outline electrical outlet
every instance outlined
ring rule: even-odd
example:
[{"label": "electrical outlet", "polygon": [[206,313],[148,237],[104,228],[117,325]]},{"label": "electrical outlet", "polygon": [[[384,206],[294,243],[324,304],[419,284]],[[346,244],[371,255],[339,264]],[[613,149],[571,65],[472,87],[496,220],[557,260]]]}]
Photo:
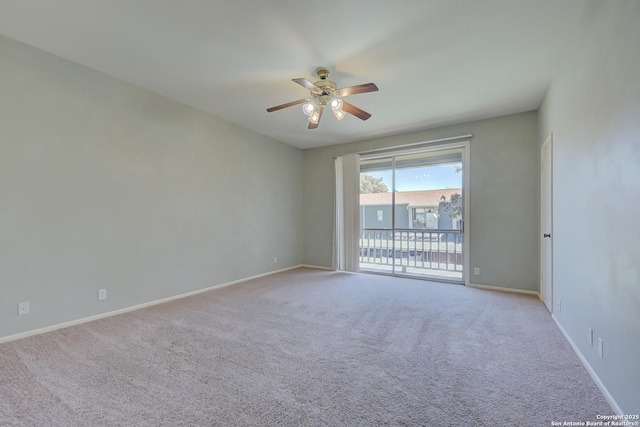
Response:
[{"label": "electrical outlet", "polygon": [[603,358],[603,341],[599,336],[598,341],[598,354],[600,358]]},{"label": "electrical outlet", "polygon": [[273,261],[275,265],[278,261],[278,258],[276,257],[275,258],[274,256]]},{"label": "electrical outlet", "polygon": [[589,345],[593,346],[593,331],[589,326],[588,329],[588,341]]},{"label": "electrical outlet", "polygon": [[474,275],[480,275],[480,269],[479,267],[475,267],[474,270]]},{"label": "electrical outlet", "polygon": [[18,315],[26,315],[30,314],[30,303],[28,302],[20,302],[18,305]]},{"label": "electrical outlet", "polygon": [[107,293],[106,289],[99,289],[98,294],[98,300],[105,300],[107,297]]}]

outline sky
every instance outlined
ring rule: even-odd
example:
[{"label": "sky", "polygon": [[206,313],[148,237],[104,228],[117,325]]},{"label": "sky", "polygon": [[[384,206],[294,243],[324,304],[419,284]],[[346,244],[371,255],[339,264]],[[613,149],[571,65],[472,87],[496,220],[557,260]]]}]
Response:
[{"label": "sky", "polygon": [[[396,191],[403,191],[430,190],[449,188],[462,188],[462,172],[456,172],[456,167],[462,167],[460,162],[455,164],[448,164],[406,169],[401,169],[396,171]],[[383,178],[383,181],[391,191],[392,185],[391,170],[387,171],[369,172],[365,174],[378,178]]]}]

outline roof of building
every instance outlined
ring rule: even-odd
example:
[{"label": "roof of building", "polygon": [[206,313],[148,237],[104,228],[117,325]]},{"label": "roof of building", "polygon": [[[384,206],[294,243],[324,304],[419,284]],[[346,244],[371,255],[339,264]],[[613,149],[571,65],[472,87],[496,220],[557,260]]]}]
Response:
[{"label": "roof of building", "polygon": [[[462,194],[461,188],[451,188],[449,189],[426,190],[420,191],[412,191],[396,192],[395,201],[396,205],[401,204],[405,204],[411,207],[438,206],[443,195],[448,201],[453,193]],[[360,194],[360,206],[386,205],[391,205],[392,197],[391,191],[386,193],[376,193]]]}]

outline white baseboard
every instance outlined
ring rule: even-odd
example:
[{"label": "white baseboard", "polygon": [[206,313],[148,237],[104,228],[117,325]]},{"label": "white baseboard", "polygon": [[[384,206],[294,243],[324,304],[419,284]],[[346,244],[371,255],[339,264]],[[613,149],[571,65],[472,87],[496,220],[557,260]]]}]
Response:
[{"label": "white baseboard", "polygon": [[298,266],[298,267],[305,268],[317,269],[320,270],[332,271],[334,270],[330,267],[326,267],[322,266],[312,265],[303,264]]},{"label": "white baseboard", "polygon": [[613,410],[618,415],[625,415],[615,400],[586,359],[572,339],[560,323],[556,316],[552,314],[552,318],[559,329],[562,333],[585,368]]},{"label": "white baseboard", "polygon": [[316,268],[316,267],[301,265],[294,266],[252,276],[232,281],[193,291],[140,304],[75,320],[69,321],[8,336],[0,337],[0,344],[61,329],[117,315],[148,307],[191,296],[212,290],[221,288],[247,281],[303,267]]},{"label": "white baseboard", "polygon": [[499,291],[504,292],[518,293],[522,294],[533,295],[540,299],[540,294],[536,291],[526,290],[511,288],[492,286],[488,285],[474,284],[470,283],[468,286],[474,288],[489,290]]}]

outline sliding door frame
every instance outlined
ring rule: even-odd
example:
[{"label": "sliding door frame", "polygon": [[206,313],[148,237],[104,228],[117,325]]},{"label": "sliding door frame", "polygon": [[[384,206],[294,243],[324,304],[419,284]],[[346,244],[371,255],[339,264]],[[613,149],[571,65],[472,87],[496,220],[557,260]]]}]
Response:
[{"label": "sliding door frame", "polygon": [[[470,161],[470,140],[465,140],[456,142],[433,144],[429,144],[422,146],[413,143],[411,148],[403,148],[395,149],[391,147],[387,150],[378,150],[374,153],[360,153],[360,157],[363,161],[384,158],[391,158],[393,171],[392,176],[392,226],[395,230],[395,157],[409,154],[430,153],[440,151],[460,149],[462,159],[462,193],[463,199],[461,232],[463,239],[463,271],[461,280],[450,281],[445,279],[436,279],[439,281],[455,283],[461,283],[468,287],[470,282],[469,277],[469,234],[470,229],[469,225]],[[420,278],[412,275],[408,275],[396,272],[395,261],[392,270],[394,276],[408,277],[413,278]],[[426,280],[437,280],[433,278],[426,278]],[[361,212],[360,208],[357,212]]]}]

